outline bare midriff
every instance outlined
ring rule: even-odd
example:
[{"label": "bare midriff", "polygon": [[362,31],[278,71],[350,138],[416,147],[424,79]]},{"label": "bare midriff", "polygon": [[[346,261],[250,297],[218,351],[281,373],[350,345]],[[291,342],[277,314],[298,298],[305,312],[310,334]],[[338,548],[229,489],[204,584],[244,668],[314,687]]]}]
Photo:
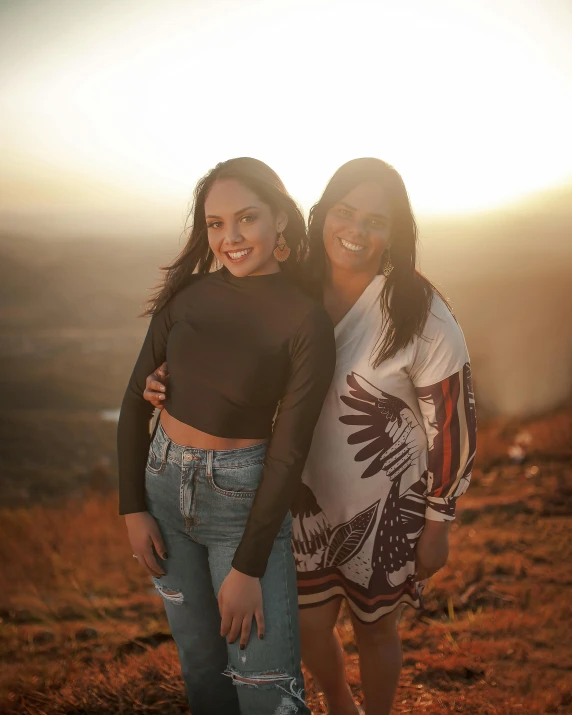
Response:
[{"label": "bare midriff", "polygon": [[225,438],[208,434],[178,420],[167,413],[166,409],[162,409],[160,417],[160,421],[163,428],[168,437],[177,444],[200,449],[225,450],[233,450],[260,444],[266,441],[266,438],[254,439]]}]

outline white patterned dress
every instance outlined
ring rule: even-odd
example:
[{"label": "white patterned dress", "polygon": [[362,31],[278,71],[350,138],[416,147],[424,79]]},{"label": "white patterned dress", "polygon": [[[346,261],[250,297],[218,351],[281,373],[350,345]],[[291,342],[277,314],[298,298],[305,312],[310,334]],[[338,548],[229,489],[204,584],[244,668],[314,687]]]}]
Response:
[{"label": "white patterned dress", "polygon": [[336,328],[337,360],[335,374],[314,433],[312,445],[302,477],[302,487],[293,510],[294,522],[293,548],[298,569],[299,607],[312,607],[343,596],[360,621],[371,624],[403,602],[420,607],[420,586],[415,581],[415,546],[427,519],[441,521],[454,519],[455,501],[468,487],[476,444],[476,421],[468,353],[460,327],[442,300],[435,294],[423,334],[375,369],[371,365],[382,324],[379,299],[385,278],[377,275]]}]

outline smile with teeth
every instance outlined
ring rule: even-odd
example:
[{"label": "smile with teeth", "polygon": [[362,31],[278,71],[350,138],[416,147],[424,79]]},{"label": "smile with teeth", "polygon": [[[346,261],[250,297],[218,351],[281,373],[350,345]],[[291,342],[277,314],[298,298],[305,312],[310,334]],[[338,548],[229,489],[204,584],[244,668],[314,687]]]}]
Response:
[{"label": "smile with teeth", "polygon": [[226,254],[230,259],[234,261],[239,260],[243,258],[249,254],[253,249],[251,248],[247,248],[234,251],[227,251]]},{"label": "smile with teeth", "polygon": [[355,252],[359,252],[365,249],[365,246],[353,243],[339,237],[340,242],[344,248],[350,251]]}]

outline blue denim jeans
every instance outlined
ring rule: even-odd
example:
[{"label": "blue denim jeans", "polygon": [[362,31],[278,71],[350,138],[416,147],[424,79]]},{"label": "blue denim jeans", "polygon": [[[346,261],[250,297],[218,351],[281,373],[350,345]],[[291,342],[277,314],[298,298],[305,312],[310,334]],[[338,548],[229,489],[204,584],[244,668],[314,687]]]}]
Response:
[{"label": "blue denim jeans", "polygon": [[146,472],[146,496],[148,509],[157,521],[169,556],[162,564],[167,575],[153,581],[163,599],[171,631],[177,646],[192,715],[232,715],[311,714],[304,702],[304,685],[301,670],[295,564],[291,548],[291,515],[287,516],[275,541],[265,574],[261,581],[265,622],[265,637],[259,640],[255,621],[245,650],[239,650],[239,638],[232,645],[219,635],[221,621],[217,600],[219,588],[230,570],[234,553],[240,541],[262,473],[266,443],[235,450],[205,450],[182,446],[171,441],[159,424],[151,444]]}]

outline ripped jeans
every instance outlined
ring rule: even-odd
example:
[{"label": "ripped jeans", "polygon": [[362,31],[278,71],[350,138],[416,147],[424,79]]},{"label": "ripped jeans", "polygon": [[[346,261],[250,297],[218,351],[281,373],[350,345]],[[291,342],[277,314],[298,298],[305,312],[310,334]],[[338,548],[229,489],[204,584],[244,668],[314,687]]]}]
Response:
[{"label": "ripped jeans", "polygon": [[295,566],[291,546],[291,515],[287,516],[274,543],[265,574],[261,580],[265,622],[265,637],[259,641],[255,620],[246,649],[239,650],[239,637],[232,645],[219,635],[221,620],[217,600],[219,588],[230,570],[234,553],[241,539],[263,468],[266,443],[240,449],[217,451],[191,448],[172,443],[159,423],[150,448],[146,472],[146,496],[148,509],[157,521],[169,556],[162,564],[167,575],[153,581],[163,599],[171,631],[177,647],[192,715],[311,715],[304,701],[304,686],[300,663],[299,631]]}]

